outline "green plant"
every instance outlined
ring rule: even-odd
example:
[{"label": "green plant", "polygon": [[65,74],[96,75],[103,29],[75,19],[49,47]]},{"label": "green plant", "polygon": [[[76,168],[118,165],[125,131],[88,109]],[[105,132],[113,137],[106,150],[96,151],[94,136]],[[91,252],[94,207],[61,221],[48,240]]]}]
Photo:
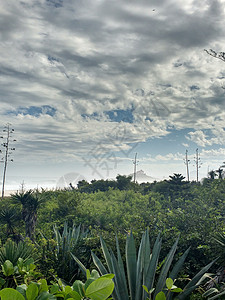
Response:
[{"label": "green plant", "polygon": [[[155,280],[162,240],[158,234],[151,253],[150,247],[149,233],[147,229],[142,237],[137,256],[134,238],[132,232],[127,236],[125,253],[126,259],[126,273],[123,263],[118,241],[116,238],[117,255],[117,259],[112,251],[108,249],[103,239],[101,237],[101,245],[108,271],[98,257],[92,252],[92,257],[96,266],[102,275],[109,273],[114,273],[115,275],[114,281],[115,285],[115,289],[113,293],[113,298],[116,300],[146,300],[148,295],[146,291],[142,289],[143,284],[150,292],[154,287],[153,299],[156,299],[157,294],[165,289],[166,281],[167,277],[175,280],[178,274],[181,269],[190,249],[187,249],[177,262],[169,273],[174,256],[176,251],[179,238],[175,242],[164,261],[162,268],[157,280]],[[199,284],[203,278],[205,273],[213,263],[212,261],[198,273],[184,288],[177,298],[182,299],[186,299]],[[75,257],[74,258],[83,270],[85,272],[85,268],[81,262]],[[171,293],[168,299],[173,295]]]},{"label": "green plant", "polygon": [[78,271],[77,265],[74,261],[70,254],[71,253],[79,255],[79,250],[82,248],[84,239],[87,237],[88,231],[83,230],[80,225],[78,226],[73,225],[72,227],[68,227],[68,222],[65,222],[62,233],[56,225],[53,226],[54,239],[50,240],[43,238],[39,245],[39,252],[41,252],[41,259],[40,270],[44,269],[44,263],[47,268],[47,273],[49,270],[49,268],[54,269],[59,277],[68,282],[71,282]]},{"label": "green plant", "polygon": [[5,244],[0,248],[0,264],[2,264],[7,260],[11,261],[14,266],[17,262],[19,258],[21,258],[25,261],[31,258],[33,254],[33,250],[32,246],[25,242],[20,241],[18,244],[10,240],[7,240]]},{"label": "green plant", "polygon": [[6,260],[1,266],[2,268],[1,272],[0,285],[6,287],[15,287],[22,283],[24,283],[28,284],[31,280],[35,280],[39,278],[40,278],[41,274],[35,270],[36,267],[34,263],[34,260],[31,258],[25,261],[21,258],[19,258],[16,264],[13,264],[10,260]]},{"label": "green plant", "polygon": [[8,238],[10,237],[17,241],[22,238],[21,237],[20,235],[16,234],[16,225],[17,225],[20,218],[19,219],[18,211],[17,209],[10,207],[6,207],[2,209],[0,213],[0,223],[6,225],[6,237]]},{"label": "green plant", "polygon": [[85,283],[77,279],[72,286],[63,286],[63,285],[60,279],[57,284],[55,283],[48,287],[47,281],[44,279],[39,280],[37,283],[31,283],[28,285],[24,284],[16,288],[16,290],[11,288],[6,288],[0,291],[0,295],[2,300],[54,300],[58,299],[77,300],[85,299],[98,300],[106,300],[111,294],[114,288],[114,284],[112,280],[114,276],[113,274],[108,274],[101,277],[95,269],[91,273],[88,269],[86,275],[87,279]]},{"label": "green plant", "polygon": [[[166,281],[166,292],[161,291],[156,295],[155,299],[158,300],[170,299],[171,297],[171,293],[181,293],[183,290],[174,285],[174,281],[170,278],[167,278]],[[149,291],[147,287],[143,285],[144,290],[148,293],[149,297],[147,300],[151,300],[151,296],[154,291],[154,288]]]},{"label": "green plant", "polygon": [[37,213],[40,206],[44,201],[44,198],[42,198],[40,193],[37,191],[28,190],[30,191],[18,193],[11,195],[11,199],[14,204],[17,204],[22,205],[22,218],[25,224],[26,237],[30,238],[32,240],[36,239],[35,238],[35,231],[37,219]]},{"label": "green plant", "polygon": [[59,276],[66,280],[71,280],[77,270],[73,260],[71,257],[70,253],[78,253],[77,248],[81,245],[79,245],[82,240],[86,237],[87,237],[88,231],[81,230],[81,226],[80,225],[76,227],[74,224],[72,227],[69,227],[67,222],[65,222],[62,234],[60,234],[60,232],[56,225],[53,227],[56,243],[56,257],[58,265],[57,270],[56,270]]},{"label": "green plant", "polygon": [[209,300],[220,299],[224,299],[225,292],[224,287],[224,282],[223,284],[223,288],[221,292],[221,290],[214,287],[209,289],[205,292],[204,292],[202,296],[205,298],[207,298]]}]

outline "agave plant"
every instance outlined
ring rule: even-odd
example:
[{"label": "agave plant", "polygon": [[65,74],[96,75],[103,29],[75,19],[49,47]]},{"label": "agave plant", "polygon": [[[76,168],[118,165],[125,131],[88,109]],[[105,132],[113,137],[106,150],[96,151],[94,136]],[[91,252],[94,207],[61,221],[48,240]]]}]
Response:
[{"label": "agave plant", "polygon": [[[82,244],[83,240],[87,237],[88,231],[81,228],[81,225],[77,226],[73,225],[72,227],[68,226],[68,222],[64,222],[64,227],[62,233],[61,233],[59,228],[55,224],[53,227],[54,236],[55,244],[55,248],[54,257],[51,257],[50,260],[54,260],[55,269],[58,276],[68,282],[72,282],[71,281],[79,270],[78,269],[76,264],[72,258],[70,254],[71,253],[75,254],[80,256],[83,245]],[[48,239],[46,239],[47,243],[45,247],[48,247]],[[50,259],[46,257],[47,262]],[[43,252],[48,253],[46,250]]]},{"label": "agave plant", "polygon": [[224,253],[225,247],[225,233],[218,233],[214,236],[213,240],[215,241],[215,245],[214,243],[216,253],[220,256],[218,261],[219,267],[216,271],[216,272],[204,286],[205,289],[206,287],[206,291],[203,295],[203,298],[204,297],[211,300],[212,299],[219,299],[217,298],[223,299],[223,298],[225,294],[225,284],[224,286],[225,279],[225,275],[224,271],[225,267],[225,251]]},{"label": "agave plant", "polygon": [[[126,268],[124,267],[118,241],[116,238],[117,258],[112,251],[108,249],[103,239],[100,237],[101,245],[107,267],[107,269],[97,256],[92,252],[93,261],[99,271],[103,275],[109,273],[109,272],[115,274],[114,281],[115,285],[115,289],[112,295],[114,300],[146,300],[148,296],[147,291],[145,290],[152,291],[153,299],[155,299],[157,294],[165,290],[166,279],[170,278],[174,281],[182,267],[190,249],[187,249],[170,271],[172,262],[177,248],[179,237],[174,243],[164,261],[163,266],[157,280],[156,279],[156,272],[158,264],[162,241],[162,239],[158,235],[151,252],[149,234],[148,230],[146,230],[142,237],[137,255],[134,238],[132,232],[127,236],[125,253],[126,259]],[[199,284],[204,277],[205,272],[209,269],[213,262],[212,262],[205,267],[186,285],[181,293],[176,297],[179,299],[186,299]],[[73,256],[84,272],[85,268],[83,265],[77,258]],[[172,299],[172,294],[171,293],[167,295],[167,299]],[[146,290],[143,289],[145,285]]]},{"label": "agave plant", "polygon": [[2,265],[7,260],[12,261],[10,262],[15,266],[19,258],[22,258],[24,261],[25,263],[28,259],[32,258],[33,250],[33,248],[26,243],[21,241],[17,244],[14,242],[10,240],[8,240],[0,249],[0,264]]}]

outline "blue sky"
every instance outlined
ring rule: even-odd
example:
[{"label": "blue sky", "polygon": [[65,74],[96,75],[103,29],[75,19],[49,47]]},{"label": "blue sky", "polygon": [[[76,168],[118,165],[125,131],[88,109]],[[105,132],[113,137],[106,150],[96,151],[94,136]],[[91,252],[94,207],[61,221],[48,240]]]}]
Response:
[{"label": "blue sky", "polygon": [[165,178],[174,173],[186,174],[184,160],[186,148],[189,155],[191,180],[197,178],[194,163],[195,152],[198,147],[202,164],[199,177],[207,177],[207,171],[221,166],[225,160],[225,88],[225,63],[207,54],[203,49],[213,49],[218,52],[225,51],[224,35],[225,3],[221,0],[184,1],[178,0],[154,0],[150,1],[102,0],[94,1],[46,0],[9,1],[2,0],[0,10],[0,51],[0,129],[9,122],[15,130],[14,136],[16,140],[13,156],[14,162],[8,165],[6,189],[17,189],[24,180],[26,187],[56,187],[64,181],[67,186],[69,180],[76,182],[80,177],[89,180],[96,178],[114,178],[118,174],[131,174],[133,170],[133,161],[136,151],[138,155],[138,170],[143,170],[150,176],[159,180]]}]

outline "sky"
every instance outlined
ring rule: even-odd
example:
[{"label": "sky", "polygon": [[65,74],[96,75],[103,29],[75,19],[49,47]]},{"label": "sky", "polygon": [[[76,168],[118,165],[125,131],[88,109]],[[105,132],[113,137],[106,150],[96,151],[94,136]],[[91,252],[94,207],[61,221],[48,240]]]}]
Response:
[{"label": "sky", "polygon": [[[185,151],[188,150],[188,155],[191,181],[196,179],[195,157],[197,148],[200,159],[200,177],[206,177],[208,171],[218,169],[225,160],[225,62],[208,55],[205,50],[213,49],[218,52],[225,52],[225,2],[221,0],[204,0],[200,1],[182,0],[75,0],[26,0],[22,1],[1,0],[0,8],[0,131],[9,123],[14,130],[10,145],[16,149],[12,154],[7,168],[6,189],[18,189],[23,181],[26,188],[41,187],[67,187],[70,181],[74,184],[81,179],[115,178],[118,174],[127,175],[133,172],[135,152],[138,160],[137,170],[142,170],[149,176],[161,180],[176,172],[186,176],[186,168],[184,163]],[[3,174],[3,163],[0,163],[0,174]],[[3,142],[6,132],[2,132]]]}]

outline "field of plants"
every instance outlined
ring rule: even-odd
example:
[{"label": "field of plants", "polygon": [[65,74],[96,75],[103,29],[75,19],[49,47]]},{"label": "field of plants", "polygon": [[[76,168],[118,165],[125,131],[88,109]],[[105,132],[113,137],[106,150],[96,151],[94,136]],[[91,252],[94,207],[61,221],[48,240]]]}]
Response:
[{"label": "field of plants", "polygon": [[80,181],[76,188],[71,185],[69,189],[49,191],[44,190],[22,191],[5,198],[0,202],[0,236],[1,240],[0,257],[1,268],[0,281],[0,299],[32,299],[92,299],[96,300],[113,299],[117,300],[174,299],[223,299],[225,272],[225,209],[225,179],[204,179],[202,183],[188,182],[179,174],[174,174],[170,179],[159,182],[138,184],[131,182],[131,177],[118,175],[115,181],[104,180]]}]

